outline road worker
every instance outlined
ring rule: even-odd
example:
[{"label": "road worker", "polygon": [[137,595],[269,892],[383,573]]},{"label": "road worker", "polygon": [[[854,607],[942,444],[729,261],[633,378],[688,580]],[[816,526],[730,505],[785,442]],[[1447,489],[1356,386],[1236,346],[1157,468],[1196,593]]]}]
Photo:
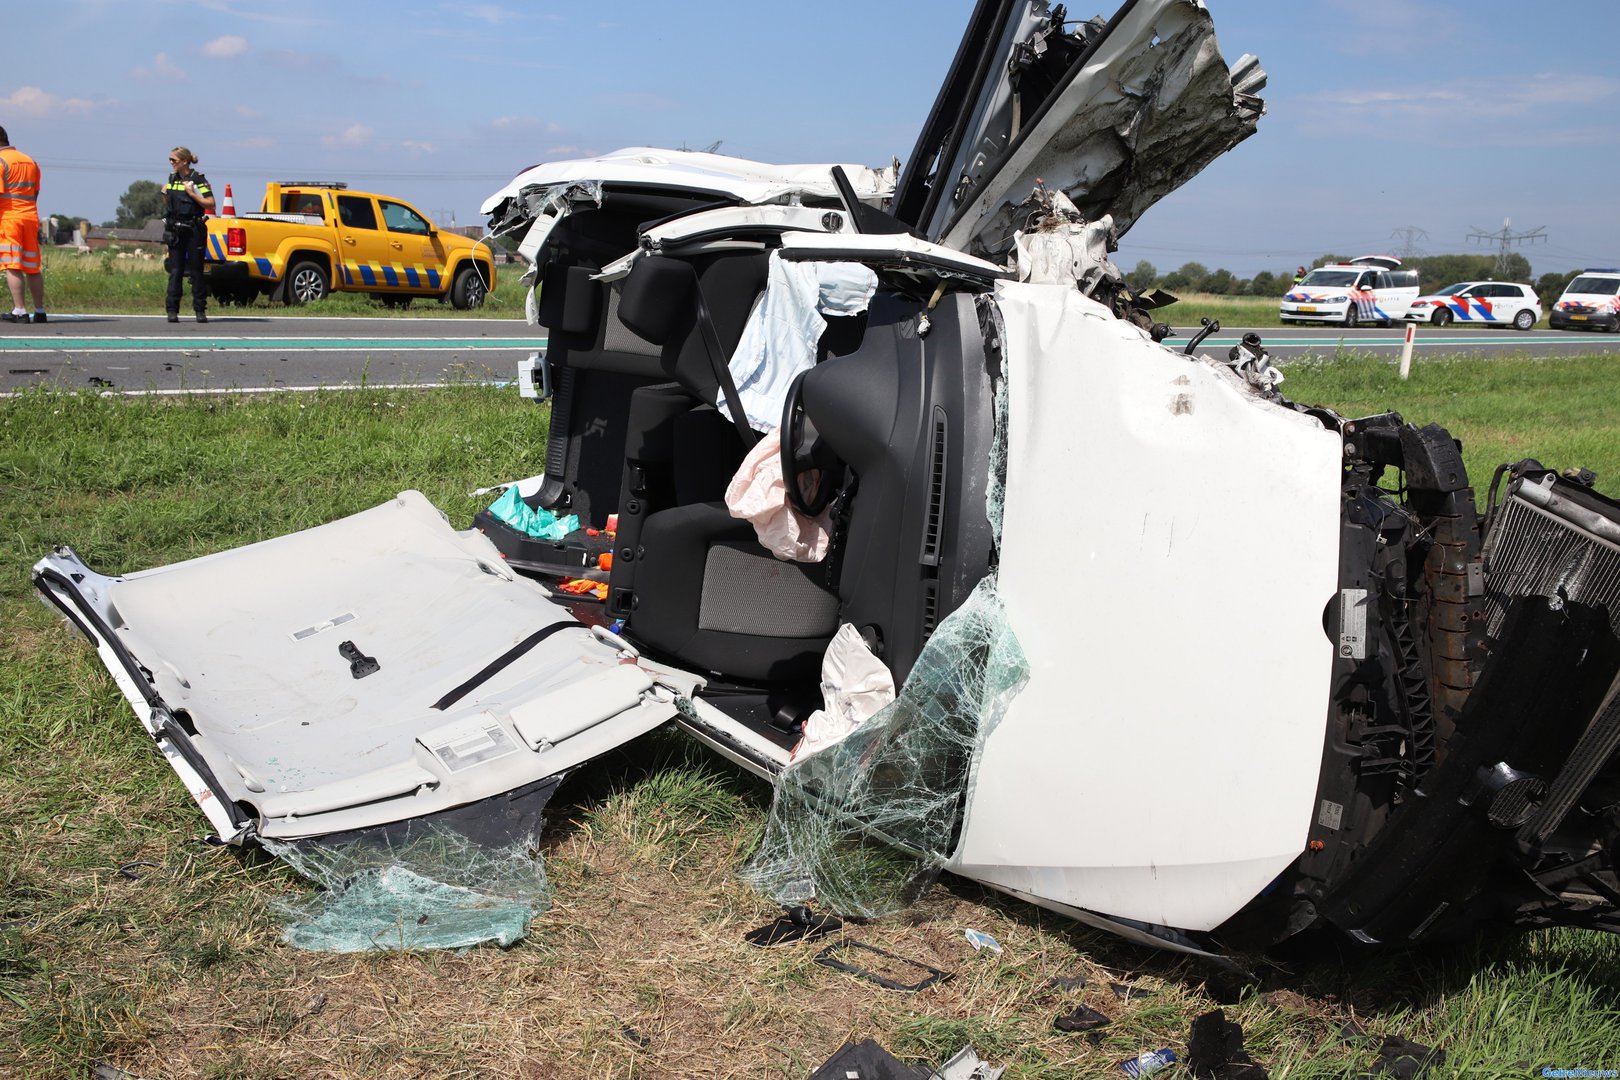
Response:
[{"label": "road worker", "polygon": [[46,323],[39,239],[40,225],[37,209],[41,172],[34,159],[10,145],[7,131],[0,127],[0,270],[4,270],[13,306],[9,312],[0,312],[0,320],[12,323],[25,323],[31,320],[24,303],[24,281],[31,293],[35,309],[31,321],[37,323]]}]

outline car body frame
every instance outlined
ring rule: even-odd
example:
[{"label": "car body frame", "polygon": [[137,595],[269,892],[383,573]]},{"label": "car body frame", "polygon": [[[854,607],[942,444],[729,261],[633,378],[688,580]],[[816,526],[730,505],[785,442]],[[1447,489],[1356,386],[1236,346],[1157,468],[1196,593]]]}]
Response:
[{"label": "car body frame", "polygon": [[[905,172],[778,165],[646,149],[529,169],[488,201],[492,224],[535,260],[532,318],[548,332],[547,353],[528,364],[532,392],[552,392],[545,474],[524,501],[581,520],[577,533],[540,540],[486,514],[457,532],[417,494],[301,533],[151,571],[103,576],[62,547],[35,566],[37,587],[89,636],[150,733],[226,841],[301,842],[500,807],[668,721],[776,786],[777,802],[753,878],[786,903],[814,897],[845,912],[880,914],[947,870],[1145,944],[1204,955],[1271,946],[1317,929],[1365,942],[1426,940],[1513,924],[1618,927],[1615,861],[1620,845],[1620,648],[1616,636],[1620,508],[1579,481],[1522,461],[1480,512],[1455,439],[1389,413],[1353,419],[1286,399],[1260,345],[1221,359],[1164,346],[1107,253],[1139,211],[1255,130],[1263,75],[1251,57],[1226,65],[1203,5],[1182,0],[1128,3],[1112,19],[1073,24],[1060,8],[987,0],[979,6]],[[751,467],[781,468],[780,503],[825,530],[824,555],[784,560],[727,506],[728,488]],[[894,698],[812,753],[799,745],[812,724],[863,688],[838,684],[852,654],[891,677]],[[771,379],[733,370],[771,320],[812,329],[763,351]],[[601,565],[610,553],[601,603],[543,585]],[[780,423],[762,432],[742,390],[774,385]],[[892,896],[870,896],[877,866],[907,866]]]}]

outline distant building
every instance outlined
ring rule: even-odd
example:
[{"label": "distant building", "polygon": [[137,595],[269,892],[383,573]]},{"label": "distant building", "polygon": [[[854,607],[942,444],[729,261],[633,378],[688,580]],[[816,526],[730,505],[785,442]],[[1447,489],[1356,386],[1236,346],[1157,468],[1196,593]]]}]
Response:
[{"label": "distant building", "polygon": [[164,223],[162,219],[150,219],[139,230],[93,226],[83,229],[81,236],[83,246],[93,251],[115,247],[127,251],[146,251],[158,254],[164,253],[165,247],[163,241]]}]

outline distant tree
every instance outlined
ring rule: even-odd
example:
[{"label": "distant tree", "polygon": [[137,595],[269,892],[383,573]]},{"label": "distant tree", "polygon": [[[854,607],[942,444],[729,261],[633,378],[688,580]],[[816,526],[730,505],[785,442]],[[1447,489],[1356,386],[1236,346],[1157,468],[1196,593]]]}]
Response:
[{"label": "distant tree", "polygon": [[1550,309],[1571,281],[1580,273],[1577,269],[1561,273],[1555,272],[1545,273],[1535,280],[1535,288],[1544,308]]},{"label": "distant tree", "polygon": [[1276,275],[1269,271],[1263,271],[1255,275],[1249,284],[1249,294],[1257,296],[1271,296],[1279,292]]},{"label": "distant tree", "polygon": [[1205,291],[1205,282],[1211,272],[1203,264],[1196,262],[1188,262],[1181,267],[1175,273],[1179,274],[1185,283],[1183,288],[1193,291]]},{"label": "distant tree", "polygon": [[1170,292],[1178,294],[1190,291],[1190,283],[1188,278],[1180,269],[1167,274],[1159,283],[1162,288]]},{"label": "distant tree", "polygon": [[1519,252],[1510,252],[1506,257],[1504,266],[1502,270],[1491,275],[1500,280],[1505,280],[1517,282],[1530,282],[1532,277],[1532,269],[1528,259]]},{"label": "distant tree", "polygon": [[1142,293],[1150,290],[1157,279],[1157,271],[1153,264],[1146,260],[1139,260],[1134,269],[1126,274],[1126,282],[1135,292]]},{"label": "distant tree", "polygon": [[107,225],[114,228],[139,229],[150,219],[164,217],[165,199],[162,186],[151,180],[136,180],[130,184],[127,190],[120,198],[115,219]]},{"label": "distant tree", "polygon": [[1225,294],[1229,293],[1234,282],[1231,272],[1223,268],[1219,268],[1206,275],[1202,283],[1202,291],[1215,294]]}]

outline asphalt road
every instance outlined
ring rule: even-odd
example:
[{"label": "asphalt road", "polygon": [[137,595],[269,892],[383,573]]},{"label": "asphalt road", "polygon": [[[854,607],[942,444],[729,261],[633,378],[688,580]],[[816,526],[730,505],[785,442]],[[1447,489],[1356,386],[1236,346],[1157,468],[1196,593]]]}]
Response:
[{"label": "asphalt road", "polygon": [[[353,386],[429,385],[455,381],[510,381],[517,362],[544,344],[544,334],[518,320],[377,318],[317,318],[219,314],[200,326],[187,315],[175,326],[157,316],[53,315],[47,325],[0,325],[0,393],[44,383],[66,389],[97,388],[114,392],[228,391]],[[1413,362],[1441,356],[1556,355],[1590,352],[1620,352],[1620,335],[1535,330],[1528,332],[1452,326],[1444,329],[1418,327]],[[1397,357],[1404,329],[1274,328],[1257,329],[1271,353],[1283,362],[1313,356],[1330,357],[1341,347]],[[1220,356],[1241,338],[1245,328],[1224,328],[1202,342],[1199,350]],[[1183,348],[1196,328],[1178,327],[1168,346]]]},{"label": "asphalt road", "polygon": [[[1418,323],[1414,341],[1414,365],[1426,358],[1466,356],[1475,357],[1526,355],[1551,357],[1602,352],[1620,354],[1620,335],[1583,332],[1555,331],[1541,327],[1524,333],[1515,330],[1451,325],[1443,328]],[[1404,341],[1405,327],[1400,325],[1389,328],[1295,327],[1252,328],[1261,336],[1267,350],[1283,363],[1308,357],[1331,357],[1341,348],[1352,351],[1364,351],[1397,359]],[[1200,344],[1199,351],[1222,357],[1249,328],[1222,328]],[[1167,345],[1182,349],[1198,328],[1176,327],[1177,335],[1165,341]]]},{"label": "asphalt road", "polygon": [[206,325],[198,325],[188,313],[172,326],[161,316],[51,314],[47,324],[0,325],[0,391],[13,391],[41,383],[68,389],[96,388],[125,392],[292,389],[337,386],[425,385],[456,381],[505,381],[514,378],[516,362],[544,344],[544,335],[518,319],[315,318],[213,313]]}]

